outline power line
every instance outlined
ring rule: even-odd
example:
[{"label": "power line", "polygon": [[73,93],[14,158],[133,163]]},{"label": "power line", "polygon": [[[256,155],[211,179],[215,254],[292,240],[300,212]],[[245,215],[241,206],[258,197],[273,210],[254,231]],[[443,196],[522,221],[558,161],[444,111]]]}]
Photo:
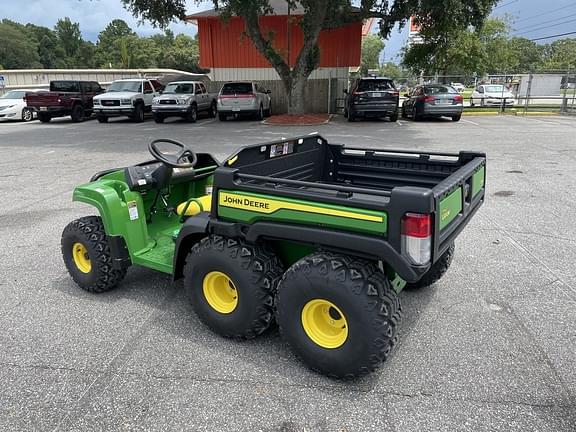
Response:
[{"label": "power line", "polygon": [[570,19],[572,20],[565,21],[550,25],[542,27],[538,27],[528,31],[526,31],[521,34],[517,34],[514,36],[519,36],[524,35],[528,33],[545,29],[559,26],[560,25],[567,24],[576,21],[576,19]]},{"label": "power line", "polygon": [[539,26],[540,25],[549,23],[568,18],[575,16],[576,16],[576,13],[568,15],[559,18],[555,18],[547,21],[545,21],[535,24],[528,26],[522,27],[515,30],[516,33],[525,29],[528,29],[534,26],[535,25]]},{"label": "power line", "polygon": [[572,32],[571,32],[559,34],[549,36],[530,39],[531,41],[535,41],[547,39],[564,36],[575,34],[576,34],[576,31]]},{"label": "power line", "polygon": [[515,22],[515,24],[525,21],[527,21],[535,18],[539,18],[556,12],[564,9],[568,9],[574,7],[576,7],[575,3],[570,2],[569,4],[540,14],[530,16],[530,17],[523,18]]},{"label": "power line", "polygon": [[501,8],[514,3],[520,0],[513,0],[511,1],[510,1],[506,3],[496,7],[492,10],[495,10]]}]

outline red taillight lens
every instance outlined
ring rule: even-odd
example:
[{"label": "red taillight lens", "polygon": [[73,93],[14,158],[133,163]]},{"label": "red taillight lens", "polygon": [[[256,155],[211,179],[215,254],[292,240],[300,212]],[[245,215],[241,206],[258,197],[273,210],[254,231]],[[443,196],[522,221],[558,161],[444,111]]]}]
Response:
[{"label": "red taillight lens", "polygon": [[432,104],[436,103],[435,102],[435,97],[433,96],[425,96],[424,98],[424,102]]},{"label": "red taillight lens", "polygon": [[388,91],[389,94],[395,97],[398,97],[399,96],[399,92],[397,91]]},{"label": "red taillight lens", "polygon": [[463,101],[463,97],[461,95],[457,95],[454,97],[454,101],[457,103],[462,103]]},{"label": "red taillight lens", "polygon": [[402,220],[402,234],[407,236],[421,238],[429,237],[432,232],[431,219],[431,215],[425,214],[407,213]]}]

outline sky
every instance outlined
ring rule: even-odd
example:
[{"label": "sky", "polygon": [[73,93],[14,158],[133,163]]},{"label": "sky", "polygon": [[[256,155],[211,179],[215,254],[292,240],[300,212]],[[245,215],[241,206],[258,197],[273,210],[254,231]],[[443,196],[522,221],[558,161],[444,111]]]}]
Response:
[{"label": "sky", "polygon": [[[67,16],[73,21],[79,23],[84,39],[96,41],[98,34],[111,20],[119,18],[125,20],[139,35],[148,36],[160,31],[147,24],[139,25],[138,20],[132,17],[130,13],[124,9],[120,0],[0,0],[0,18],[6,18],[23,23],[29,23],[52,28],[59,18]],[[576,31],[576,0],[501,0],[493,11],[493,16],[509,16],[513,21],[513,26],[516,30],[512,34],[530,38],[534,38]],[[391,61],[398,62],[400,52],[407,39],[407,28],[400,32],[395,28],[386,43],[386,47],[381,55],[381,61]],[[176,34],[181,33],[192,35],[196,34],[196,28],[193,24],[176,23],[169,26]],[[199,6],[195,0],[186,0],[188,12],[209,9],[212,5],[212,1],[204,1]],[[553,41],[553,39],[539,41],[544,43]]]}]

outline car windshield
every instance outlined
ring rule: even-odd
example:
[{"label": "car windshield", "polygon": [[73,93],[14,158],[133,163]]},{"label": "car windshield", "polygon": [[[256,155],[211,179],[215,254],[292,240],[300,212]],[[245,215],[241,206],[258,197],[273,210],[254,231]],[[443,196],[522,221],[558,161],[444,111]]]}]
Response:
[{"label": "car windshield", "polygon": [[222,88],[221,93],[222,95],[245,94],[249,94],[253,93],[252,84],[250,83],[226,83]]},{"label": "car windshield", "polygon": [[394,89],[393,83],[389,80],[383,80],[372,79],[368,80],[362,80],[359,82],[357,91],[386,91],[384,90]]},{"label": "car windshield", "polygon": [[8,92],[2,96],[0,96],[0,99],[22,99],[25,95],[26,92],[22,91],[10,91]]},{"label": "car windshield", "polygon": [[456,94],[458,93],[453,87],[449,86],[426,86],[425,89],[425,93],[430,95],[441,94]]},{"label": "car windshield", "polygon": [[485,86],[485,91],[488,92],[493,93],[506,91],[506,89],[501,85],[488,85],[490,86]]},{"label": "car windshield", "polygon": [[119,92],[123,91],[132,92],[141,92],[142,82],[140,81],[114,81],[110,86],[107,91],[110,92]]},{"label": "car windshield", "polygon": [[61,92],[80,92],[79,85],[78,87],[78,82],[74,81],[52,81],[50,84],[50,91]]},{"label": "car windshield", "polygon": [[190,83],[172,83],[167,85],[163,92],[165,94],[193,94],[194,85]]}]

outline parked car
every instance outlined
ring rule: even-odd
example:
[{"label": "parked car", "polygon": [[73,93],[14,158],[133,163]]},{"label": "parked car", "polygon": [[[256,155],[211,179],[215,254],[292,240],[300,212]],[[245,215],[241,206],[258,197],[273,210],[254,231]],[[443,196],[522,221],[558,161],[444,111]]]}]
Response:
[{"label": "parked car", "polygon": [[472,93],[470,99],[470,105],[473,106],[477,105],[484,106],[502,106],[502,99],[504,99],[505,106],[513,106],[515,102],[514,100],[514,96],[503,84],[481,84],[483,85],[478,85]]},{"label": "parked car", "polygon": [[152,111],[152,102],[154,98],[160,95],[164,87],[159,81],[155,80],[137,78],[135,79],[125,79],[114,81],[109,87],[106,92],[94,98],[94,111],[99,122],[106,123],[110,117],[126,116],[135,122],[140,122],[144,121],[145,113]]},{"label": "parked car", "polygon": [[165,118],[172,116],[179,116],[191,122],[196,122],[198,112],[204,111],[208,113],[210,117],[215,117],[217,112],[217,95],[212,93],[208,93],[203,82],[199,81],[177,81],[167,84],[161,95],[154,98],[152,102],[152,112],[156,123],[162,123]]},{"label": "parked car", "polygon": [[464,84],[458,82],[455,82],[451,83],[451,85],[456,91],[460,93],[464,91],[466,87],[465,86]]},{"label": "parked car", "polygon": [[463,97],[458,93],[454,87],[448,85],[432,84],[416,86],[402,105],[402,118],[411,117],[415,122],[425,117],[439,117],[444,116],[451,117],[453,121],[459,121],[463,111]]},{"label": "parked car", "polygon": [[398,118],[399,92],[395,87],[392,79],[381,77],[362,77],[354,81],[349,90],[343,90],[346,95],[345,101],[344,116],[348,118],[348,121],[352,122],[359,117],[389,117],[390,121],[395,122]]},{"label": "parked car", "polygon": [[36,113],[34,109],[28,107],[25,99],[26,93],[38,92],[47,90],[11,90],[0,97],[0,121],[7,120],[21,120],[25,122],[31,121],[36,117]]},{"label": "parked car", "polygon": [[233,115],[236,117],[245,115],[254,116],[260,120],[271,115],[271,90],[266,90],[259,84],[255,82],[230,82],[224,84],[219,93],[217,103],[217,108],[219,119],[223,121],[227,120],[228,116]]},{"label": "parked car", "polygon": [[58,80],[50,82],[50,91],[46,92],[28,92],[25,97],[26,102],[28,107],[35,110],[38,114],[38,119],[42,122],[50,122],[52,118],[66,116],[70,115],[73,122],[80,122],[92,115],[93,107],[93,98],[105,91],[96,81]]}]

